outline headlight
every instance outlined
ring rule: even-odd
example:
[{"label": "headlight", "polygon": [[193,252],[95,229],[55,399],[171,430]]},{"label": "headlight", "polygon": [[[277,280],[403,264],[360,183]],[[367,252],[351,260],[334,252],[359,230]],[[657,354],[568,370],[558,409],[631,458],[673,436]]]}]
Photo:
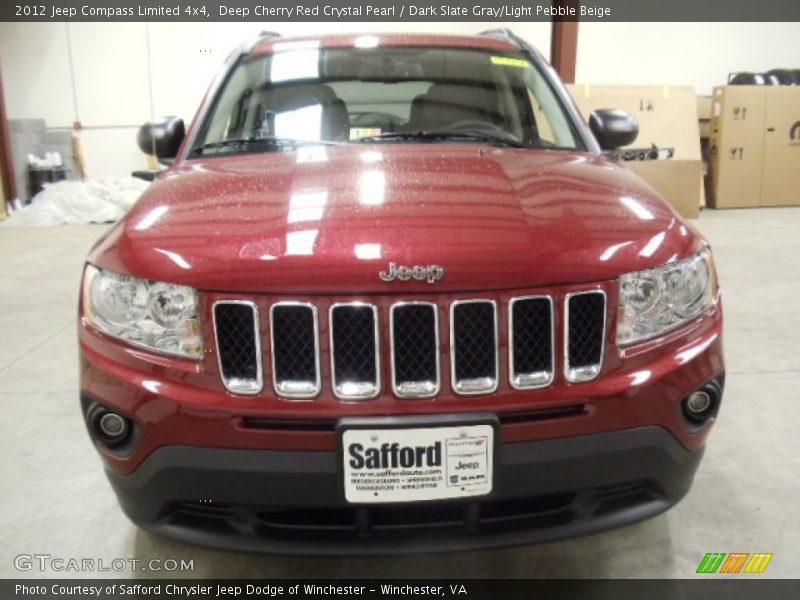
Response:
[{"label": "headlight", "polygon": [[711,307],[714,301],[715,273],[710,251],[705,250],[691,257],[653,269],[623,275],[620,279],[617,341],[618,345],[625,345],[656,336],[676,327],[698,316]]},{"label": "headlight", "polygon": [[165,353],[196,359],[202,356],[203,348],[198,311],[197,291],[190,287],[141,279],[98,269],[88,264],[84,277],[82,296],[85,317],[98,330],[127,342]]}]

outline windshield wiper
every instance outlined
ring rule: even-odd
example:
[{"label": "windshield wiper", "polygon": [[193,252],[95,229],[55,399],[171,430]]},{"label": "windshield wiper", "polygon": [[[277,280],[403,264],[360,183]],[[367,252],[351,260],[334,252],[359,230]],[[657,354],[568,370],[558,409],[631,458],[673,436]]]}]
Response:
[{"label": "windshield wiper", "polygon": [[358,138],[354,142],[364,143],[385,141],[408,140],[434,141],[451,140],[460,140],[484,142],[489,144],[531,149],[539,146],[530,145],[507,136],[485,133],[462,131],[417,131],[413,132],[391,132]]},{"label": "windshield wiper", "polygon": [[193,148],[193,153],[203,154],[208,150],[222,149],[227,148],[236,148],[244,150],[253,148],[276,149],[280,149],[288,147],[292,147],[322,145],[336,145],[336,142],[328,141],[321,141],[305,140],[272,136],[252,136],[248,137],[234,138],[207,143]]}]

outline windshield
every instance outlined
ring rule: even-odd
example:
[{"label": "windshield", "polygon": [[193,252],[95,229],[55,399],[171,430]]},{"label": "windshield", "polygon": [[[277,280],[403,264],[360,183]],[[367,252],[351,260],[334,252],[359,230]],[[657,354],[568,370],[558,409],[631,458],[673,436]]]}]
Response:
[{"label": "windshield", "polygon": [[544,77],[523,53],[500,53],[476,49],[396,47],[322,49],[315,45],[286,43],[286,48],[268,55],[245,57],[234,68],[204,121],[193,149],[196,155],[265,151],[296,142],[358,143],[459,142],[473,143],[490,142],[521,147],[584,149],[567,114]]}]

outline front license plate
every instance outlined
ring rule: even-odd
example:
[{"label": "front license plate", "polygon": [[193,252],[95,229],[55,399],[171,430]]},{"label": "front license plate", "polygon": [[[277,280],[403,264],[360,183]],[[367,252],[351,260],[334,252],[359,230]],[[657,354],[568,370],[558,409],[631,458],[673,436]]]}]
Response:
[{"label": "front license plate", "polygon": [[346,501],[353,503],[385,503],[422,501],[459,498],[486,495],[492,491],[493,471],[494,427],[488,425],[477,425],[391,429],[347,429],[342,432],[344,490]]}]

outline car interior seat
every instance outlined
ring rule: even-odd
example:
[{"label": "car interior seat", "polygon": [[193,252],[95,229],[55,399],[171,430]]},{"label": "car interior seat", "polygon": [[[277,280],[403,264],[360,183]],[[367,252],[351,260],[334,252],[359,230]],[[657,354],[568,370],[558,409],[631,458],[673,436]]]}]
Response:
[{"label": "car interior seat", "polygon": [[[282,115],[317,105],[321,107],[320,124],[320,139],[332,141],[345,141],[349,139],[350,122],[346,104],[338,97],[330,86],[319,84],[287,84],[267,88],[260,94],[258,110],[260,114],[259,121],[256,126],[267,133],[274,134],[274,120]],[[307,119],[308,115],[300,114],[297,119]]]},{"label": "car interior seat", "polygon": [[416,97],[412,102],[409,120],[405,130],[442,130],[462,121],[483,121],[494,125],[502,121],[496,108],[497,103],[495,94],[489,89],[478,86],[459,83],[433,83],[425,94]]}]

